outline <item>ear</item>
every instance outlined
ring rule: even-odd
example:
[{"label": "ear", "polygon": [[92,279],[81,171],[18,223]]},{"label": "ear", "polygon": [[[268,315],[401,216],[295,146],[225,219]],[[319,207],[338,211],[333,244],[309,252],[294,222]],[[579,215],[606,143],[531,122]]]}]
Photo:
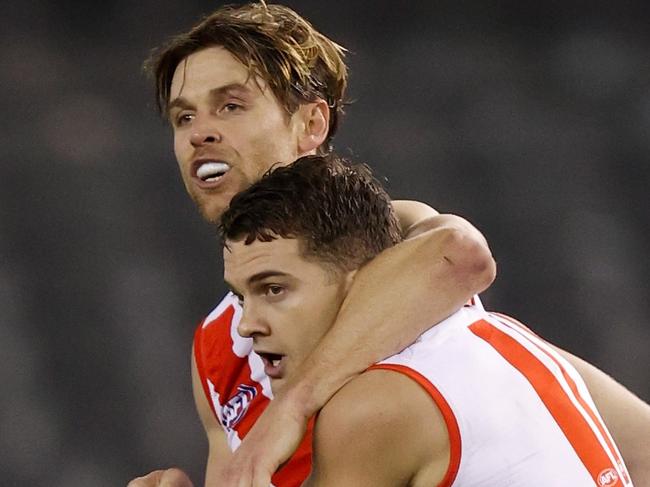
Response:
[{"label": "ear", "polygon": [[316,102],[308,103],[301,106],[299,110],[303,122],[298,137],[298,148],[301,156],[316,153],[316,149],[326,140],[329,129],[329,118],[330,114],[328,104],[323,100],[319,98]]}]

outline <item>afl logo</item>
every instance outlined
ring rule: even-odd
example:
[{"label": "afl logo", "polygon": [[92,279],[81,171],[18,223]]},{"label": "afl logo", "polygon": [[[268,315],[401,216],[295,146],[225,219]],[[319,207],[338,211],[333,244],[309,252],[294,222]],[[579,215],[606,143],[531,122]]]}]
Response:
[{"label": "afl logo", "polygon": [[607,468],[599,473],[597,479],[599,487],[609,487],[613,486],[617,483],[619,478],[617,473],[614,468]]},{"label": "afl logo", "polygon": [[253,398],[257,395],[257,391],[255,387],[241,384],[237,388],[238,392],[224,406],[222,410],[222,424],[228,429],[233,429],[243,417],[247,411]]}]

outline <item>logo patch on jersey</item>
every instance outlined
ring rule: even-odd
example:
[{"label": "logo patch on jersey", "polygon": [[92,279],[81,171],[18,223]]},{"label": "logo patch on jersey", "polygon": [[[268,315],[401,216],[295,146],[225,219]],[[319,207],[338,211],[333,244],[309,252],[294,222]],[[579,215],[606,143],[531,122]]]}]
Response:
[{"label": "logo patch on jersey", "polygon": [[599,487],[610,487],[616,484],[619,478],[617,473],[614,468],[607,468],[599,473],[597,479]]},{"label": "logo patch on jersey", "polygon": [[242,384],[237,387],[238,392],[223,406],[222,413],[223,418],[221,423],[228,429],[233,429],[243,417],[247,411],[253,398],[257,395],[257,391],[255,387]]}]

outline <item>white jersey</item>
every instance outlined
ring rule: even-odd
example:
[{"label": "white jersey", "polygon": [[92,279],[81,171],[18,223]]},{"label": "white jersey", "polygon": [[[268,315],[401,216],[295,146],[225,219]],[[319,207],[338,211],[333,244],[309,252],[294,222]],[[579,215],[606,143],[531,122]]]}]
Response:
[{"label": "white jersey", "polygon": [[548,487],[626,487],[632,485],[621,456],[603,422],[583,381],[575,369],[545,342],[519,323],[505,316],[487,313],[477,306],[467,306],[423,334],[417,342],[398,354],[371,367],[392,370],[405,374],[419,383],[431,396],[445,418],[450,440],[450,463],[445,479],[439,486],[469,487],[473,486]]}]

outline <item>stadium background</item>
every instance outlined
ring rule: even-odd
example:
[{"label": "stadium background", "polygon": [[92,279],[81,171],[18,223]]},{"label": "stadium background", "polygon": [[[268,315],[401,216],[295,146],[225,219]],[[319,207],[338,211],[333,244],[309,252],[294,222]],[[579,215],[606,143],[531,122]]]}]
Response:
[{"label": "stadium background", "polygon": [[[134,475],[172,464],[186,468],[200,483],[206,444],[192,404],[189,375],[189,352],[194,326],[222,295],[221,262],[212,230],[200,220],[183,189],[172,154],[170,132],[154,114],[150,84],[140,71],[149,50],[217,6],[217,2],[156,0],[90,2],[35,0],[3,3],[3,27],[0,32],[1,137],[0,216],[0,462],[3,486],[121,486]],[[373,165],[394,196],[424,200],[438,209],[466,216],[486,234],[499,266],[498,280],[483,297],[487,307],[517,316],[548,339],[592,361],[645,399],[650,400],[649,208],[650,154],[650,4],[642,1],[455,1],[425,2],[287,1],[327,34],[350,49],[352,105],[335,144],[340,152]]]}]

